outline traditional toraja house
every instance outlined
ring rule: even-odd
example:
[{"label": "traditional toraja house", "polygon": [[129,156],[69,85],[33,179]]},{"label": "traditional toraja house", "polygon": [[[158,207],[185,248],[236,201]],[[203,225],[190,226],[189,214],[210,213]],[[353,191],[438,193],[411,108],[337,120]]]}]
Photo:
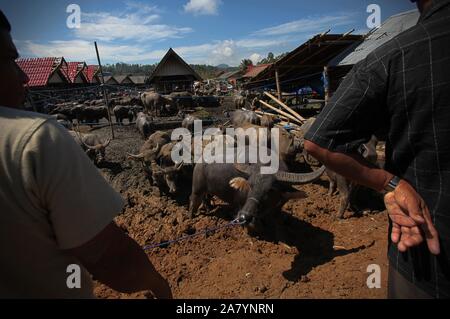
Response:
[{"label": "traditional toraja house", "polygon": [[69,81],[73,84],[88,84],[91,82],[88,80],[87,73],[87,64],[84,62],[68,62],[68,73]]},{"label": "traditional toraja house", "polygon": [[101,77],[100,73],[100,69],[98,65],[88,65],[86,71],[88,82],[91,84],[100,84],[101,82],[100,76]]},{"label": "traditional toraja house", "polygon": [[119,83],[115,77],[116,76],[104,76],[104,83],[108,85],[119,85]]},{"label": "traditional toraja house", "polygon": [[245,85],[245,89],[256,89],[260,90],[269,89],[276,89],[278,92],[278,97],[281,98],[281,91],[289,92],[294,91],[303,86],[309,85],[319,92],[323,93],[323,87],[322,76],[324,68],[335,57],[356,43],[360,43],[363,39],[363,35],[353,35],[349,32],[345,34],[329,34],[327,32],[315,36],[297,48],[292,51],[283,58],[272,64],[266,68]]},{"label": "traditional toraja house", "polygon": [[115,75],[114,77],[118,83],[118,84],[123,85],[129,86],[134,84],[128,75]]},{"label": "traditional toraja house", "polygon": [[29,79],[28,86],[33,89],[36,89],[48,87],[61,87],[66,85],[69,83],[68,66],[63,57],[51,57],[47,58],[31,58],[19,59],[16,61],[19,66],[27,75]]},{"label": "traditional toraja house", "polygon": [[162,93],[169,93],[175,91],[193,91],[193,85],[195,81],[201,81],[202,79],[171,47],[169,50],[149,77],[148,83],[153,85],[156,91]]},{"label": "traditional toraja house", "polygon": [[130,75],[129,78],[132,82],[134,86],[139,86],[137,87],[145,86],[148,78],[147,76],[139,75]]},{"label": "traditional toraja house", "polygon": [[417,10],[412,10],[389,17],[379,28],[374,29],[366,35],[364,40],[362,43],[358,43],[350,47],[332,60],[325,69],[324,75],[327,77],[328,88],[327,89],[330,97],[334,91],[335,92],[345,75],[351,70],[354,65],[365,58],[373,51],[402,32],[417,24],[420,14]]}]

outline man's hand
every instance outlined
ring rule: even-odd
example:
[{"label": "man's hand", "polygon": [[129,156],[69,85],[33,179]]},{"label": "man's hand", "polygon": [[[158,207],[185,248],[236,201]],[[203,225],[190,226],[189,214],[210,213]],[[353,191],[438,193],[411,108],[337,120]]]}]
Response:
[{"label": "man's hand", "polygon": [[404,252],[410,248],[420,245],[425,239],[431,253],[437,255],[440,253],[438,234],[432,222],[428,208],[421,196],[417,193],[411,185],[402,179],[394,191],[389,193],[384,198],[385,204],[390,218],[392,222],[392,226],[391,239],[393,243],[397,244],[399,251]]},{"label": "man's hand", "polygon": [[66,251],[70,254],[78,258],[87,270],[99,281],[107,285],[117,291],[125,293],[131,293],[150,290],[154,297],[160,299],[171,299],[172,295],[170,287],[167,281],[156,270],[141,247],[132,239],[127,235],[112,221],[108,226],[90,241],[79,247]]}]

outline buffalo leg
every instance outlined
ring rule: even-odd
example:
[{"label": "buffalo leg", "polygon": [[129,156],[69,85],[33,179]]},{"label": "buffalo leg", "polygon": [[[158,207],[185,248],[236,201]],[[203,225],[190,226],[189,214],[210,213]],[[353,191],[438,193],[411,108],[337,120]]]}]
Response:
[{"label": "buffalo leg", "polygon": [[337,188],[339,192],[340,196],[340,202],[338,214],[338,218],[342,219],[344,216],[344,214],[347,209],[349,205],[349,203],[351,188],[350,182],[345,179],[344,177],[338,175],[337,180]]},{"label": "buffalo leg", "polygon": [[197,212],[199,207],[202,203],[203,199],[204,196],[199,194],[193,193],[192,193],[190,197],[189,214],[190,218],[193,218],[194,216]]}]

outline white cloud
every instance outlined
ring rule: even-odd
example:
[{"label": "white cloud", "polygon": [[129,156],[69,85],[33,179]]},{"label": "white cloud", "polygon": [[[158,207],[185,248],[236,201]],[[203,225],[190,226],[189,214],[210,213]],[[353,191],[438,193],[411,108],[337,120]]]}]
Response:
[{"label": "white cloud", "polygon": [[262,56],[261,55],[257,53],[253,53],[249,58],[253,63],[255,66],[262,58]]},{"label": "white cloud", "polygon": [[276,36],[289,34],[296,33],[318,33],[323,32],[338,26],[352,25],[354,21],[352,19],[354,14],[343,13],[330,16],[313,16],[293,21],[276,26],[262,29],[254,33],[254,35],[271,36]]},{"label": "white cloud", "polygon": [[142,42],[152,40],[160,40],[170,38],[179,38],[188,33],[194,31],[188,27],[179,27],[158,23],[160,19],[160,11],[157,7],[144,5],[134,2],[128,2],[126,11],[116,15],[108,12],[82,13],[81,27],[75,30],[75,36],[80,39],[85,40],[99,40],[103,41],[124,40],[132,40]]},{"label": "white cloud", "polygon": [[217,15],[219,6],[222,4],[221,0],[190,0],[186,5],[185,3],[184,8],[185,12],[192,13],[196,15]]},{"label": "white cloud", "polygon": [[[21,56],[34,56],[38,57],[53,56],[57,57],[62,56],[68,61],[85,61],[89,63],[97,64],[95,49],[92,42],[81,40],[70,40],[68,41],[52,41],[46,44],[35,43],[31,41],[17,42]],[[166,50],[157,50],[147,51],[138,46],[122,45],[100,44],[99,49],[102,63],[120,62],[133,63],[139,63],[141,62],[149,64],[156,60],[160,60],[166,52]]]}]

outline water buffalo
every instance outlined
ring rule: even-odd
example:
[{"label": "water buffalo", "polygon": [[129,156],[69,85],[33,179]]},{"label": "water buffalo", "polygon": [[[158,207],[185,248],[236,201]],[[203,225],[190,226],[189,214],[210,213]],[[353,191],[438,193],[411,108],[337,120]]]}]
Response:
[{"label": "water buffalo", "polygon": [[166,144],[161,147],[155,160],[151,161],[151,165],[152,177],[154,184],[161,188],[168,187],[170,195],[176,193],[177,189],[177,182],[180,172],[183,167],[183,162],[177,164],[173,162],[171,155],[172,150],[176,142],[172,142],[167,144]]},{"label": "water buffalo", "polygon": [[172,98],[168,97],[165,97],[158,93],[154,92],[145,92],[141,94],[141,100],[145,110],[147,114],[152,114],[157,116],[160,115],[165,112],[166,106],[166,105],[170,105],[171,106],[173,102]]},{"label": "water buffalo", "polygon": [[182,123],[182,127],[189,130],[192,134],[194,130],[194,121],[199,120],[199,118],[195,116],[191,115],[187,115],[183,120]]},{"label": "water buffalo", "polygon": [[124,123],[122,123],[124,119],[128,119],[129,123],[133,122],[134,114],[130,106],[120,105],[118,105],[114,107],[113,112],[116,119],[117,120],[115,121],[121,125]]},{"label": "water buffalo", "polygon": [[[255,230],[260,223],[262,218],[271,212],[280,209],[290,198],[301,198],[305,197],[304,192],[298,191],[292,188],[292,185],[296,185],[310,183],[317,179],[323,174],[325,167],[323,167],[314,172],[301,174],[288,172],[286,164],[282,161],[280,161],[279,171],[274,174],[261,174],[260,170],[261,164],[205,163],[198,163],[194,166],[192,189],[190,200],[189,214],[192,218],[207,194],[216,196],[238,209],[238,217],[248,223],[249,228]],[[255,151],[247,147],[245,152]]]},{"label": "water buffalo", "polygon": [[233,126],[233,127],[238,128],[236,127],[241,127],[245,124],[251,124],[258,125],[260,124],[260,120],[258,116],[254,112],[247,110],[237,110],[231,113],[231,122]]},{"label": "water buffalo", "polygon": [[106,107],[100,107],[86,106],[80,110],[80,113],[78,117],[77,115],[77,119],[85,122],[92,123],[99,123],[100,120],[104,118],[108,120],[109,121],[108,111]]},{"label": "water buffalo", "polygon": [[171,138],[169,134],[165,132],[161,131],[157,131],[150,136],[143,145],[140,149],[140,153],[135,155],[133,154],[128,154],[128,158],[142,162],[145,168],[150,172],[151,162],[157,159],[159,152],[163,146],[171,142]]},{"label": "water buffalo", "polygon": [[109,139],[103,142],[101,140],[98,135],[92,134],[83,134],[73,131],[68,131],[72,136],[96,165],[101,164],[105,159],[105,151],[109,144],[111,140]]},{"label": "water buffalo", "polygon": [[136,126],[138,130],[144,139],[147,139],[154,130],[153,123],[152,119],[144,113],[142,112],[138,112],[136,118]]},{"label": "water buffalo", "polygon": [[236,110],[239,110],[245,107],[246,101],[245,97],[244,97],[240,95],[236,95],[234,98],[234,105]]},{"label": "water buffalo", "polygon": [[[337,213],[338,218],[342,219],[347,208],[349,208],[350,202],[357,185],[344,177],[327,168],[326,173],[330,181],[328,195],[332,195],[337,189],[339,193],[340,200],[339,209]],[[360,150],[361,155],[368,161],[373,164],[376,164],[377,160],[377,153],[376,148],[378,141],[376,137],[373,135],[370,141],[364,144],[363,144]]]}]

